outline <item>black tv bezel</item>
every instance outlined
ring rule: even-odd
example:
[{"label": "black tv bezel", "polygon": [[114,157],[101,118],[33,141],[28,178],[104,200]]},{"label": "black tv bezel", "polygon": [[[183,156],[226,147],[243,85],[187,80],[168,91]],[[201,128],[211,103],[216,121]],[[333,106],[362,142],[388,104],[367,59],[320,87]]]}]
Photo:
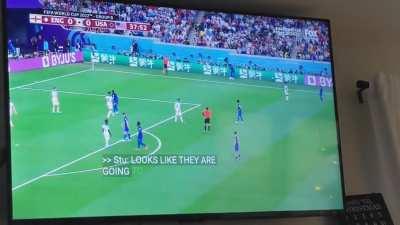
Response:
[{"label": "black tv bezel", "polygon": [[[20,225],[38,224],[42,225],[73,224],[100,224],[112,222],[126,222],[159,221],[195,221],[209,219],[230,219],[261,218],[282,218],[301,217],[324,216],[341,218],[344,212],[345,190],[345,186],[343,170],[342,153],[337,98],[334,59],[332,42],[332,36],[330,20],[326,19],[308,17],[281,15],[275,15],[260,13],[247,12],[244,10],[228,10],[219,8],[211,9],[204,7],[192,7],[186,3],[184,7],[169,3],[162,2],[162,1],[154,3],[150,1],[142,0],[135,0],[131,1],[117,0],[110,2],[136,4],[149,6],[168,7],[182,9],[198,10],[216,12],[231,13],[258,16],[265,16],[286,19],[294,19],[318,21],[326,23],[328,27],[329,37],[329,44],[331,59],[331,65],[333,84],[333,91],[337,137],[342,194],[343,209],[323,210],[284,211],[247,212],[223,213],[207,213],[185,214],[140,215],[116,216],[82,217],[54,218],[32,219],[13,219],[12,182],[11,159],[11,135],[9,122],[5,122],[5,126],[7,139],[6,142],[7,148],[5,153],[7,174],[6,183],[8,192],[5,197],[8,203],[9,209],[7,213],[7,219],[11,224]],[[3,18],[2,25],[3,33],[2,37],[3,51],[3,73],[8,75],[3,77],[3,93],[6,101],[3,107],[6,121],[9,121],[9,83],[8,62],[8,57],[6,44],[8,36],[7,29],[8,10],[6,0],[3,0],[2,11]],[[103,2],[108,0],[99,0]]]}]

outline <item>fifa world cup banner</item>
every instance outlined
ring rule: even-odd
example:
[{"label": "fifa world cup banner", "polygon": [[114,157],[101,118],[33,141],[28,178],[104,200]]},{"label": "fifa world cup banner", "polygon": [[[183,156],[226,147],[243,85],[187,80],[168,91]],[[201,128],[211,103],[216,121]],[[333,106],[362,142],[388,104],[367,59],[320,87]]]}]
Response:
[{"label": "fifa world cup banner", "polygon": [[62,53],[50,54],[46,56],[37,57],[33,58],[21,59],[10,59],[8,64],[8,68],[9,72],[18,72],[45,68],[52,67],[60,65],[65,65],[69,64],[82,63],[84,59],[82,52],[72,52],[68,53]]}]

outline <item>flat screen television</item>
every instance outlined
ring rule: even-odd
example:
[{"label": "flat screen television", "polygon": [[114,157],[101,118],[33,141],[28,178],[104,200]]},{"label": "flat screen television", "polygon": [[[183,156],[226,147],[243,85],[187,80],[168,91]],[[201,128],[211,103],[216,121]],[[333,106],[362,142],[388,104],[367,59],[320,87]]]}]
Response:
[{"label": "flat screen television", "polygon": [[328,214],[343,211],[343,185],[329,20],[244,14],[234,12],[206,11],[158,6],[96,1],[46,0],[8,0],[6,4],[6,41],[8,60],[8,108],[10,115],[10,173],[11,217],[13,221],[26,222],[40,220],[75,220],[85,218],[179,218],[225,216],[275,216]]}]

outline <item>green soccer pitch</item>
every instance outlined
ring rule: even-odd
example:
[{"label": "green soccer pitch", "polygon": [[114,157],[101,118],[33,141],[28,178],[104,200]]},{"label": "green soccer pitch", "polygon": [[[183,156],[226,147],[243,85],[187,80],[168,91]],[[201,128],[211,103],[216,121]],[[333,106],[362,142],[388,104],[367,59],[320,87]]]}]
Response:
[{"label": "green soccer pitch", "polygon": [[[290,100],[285,102],[282,86],[273,82],[239,79],[231,81],[223,77],[171,72],[165,77],[159,70],[143,69],[112,65],[97,65],[93,72],[90,64],[75,64],[13,74],[10,75],[10,97],[19,115],[13,116],[14,126],[11,131],[13,219],[113,216],[137,215],[242,212],[323,210],[342,209],[341,182],[335,118],[332,91],[325,92],[325,102],[320,102],[318,89],[301,86],[289,86]],[[105,154],[204,155],[216,155],[217,165],[153,166],[133,166],[131,176],[111,177],[102,175],[103,158]],[[106,115],[105,93],[113,89],[120,95],[120,112],[128,113],[132,133],[136,132],[135,122],[140,120],[145,131],[144,140],[148,146],[147,150],[136,150],[136,136],[132,142],[122,142],[122,114],[110,118],[112,136],[110,148],[105,148],[101,127]],[[52,114],[50,92],[54,86],[59,90],[62,114]],[[213,112],[211,132],[204,134],[201,113],[207,105]],[[178,97],[182,99],[184,124],[174,122],[174,102]],[[239,132],[241,159],[236,161],[233,150],[233,131]],[[236,99],[240,99],[244,112],[244,123],[235,124]]]}]

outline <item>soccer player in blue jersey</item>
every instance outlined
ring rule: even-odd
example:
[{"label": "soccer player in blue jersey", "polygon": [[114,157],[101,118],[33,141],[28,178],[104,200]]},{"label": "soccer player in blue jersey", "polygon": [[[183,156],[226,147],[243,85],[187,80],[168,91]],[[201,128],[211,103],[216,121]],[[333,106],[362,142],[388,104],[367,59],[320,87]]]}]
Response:
[{"label": "soccer player in blue jersey", "polygon": [[238,133],[236,130],[234,133],[234,152],[235,158],[236,160],[240,160],[240,149],[239,138]]},{"label": "soccer player in blue jersey", "polygon": [[143,129],[142,129],[140,121],[138,121],[137,124],[137,144],[138,144],[137,148],[140,149],[143,147],[144,149],[148,149],[147,148],[146,144],[143,141],[144,137],[143,133]]},{"label": "soccer player in blue jersey", "polygon": [[234,76],[235,72],[234,66],[231,64],[229,64],[230,77],[229,78],[230,80],[234,80]]},{"label": "soccer player in blue jersey", "polygon": [[122,125],[123,129],[124,137],[123,137],[125,141],[130,141],[131,139],[131,137],[129,125],[129,121],[126,113],[123,113],[123,121]]},{"label": "soccer player in blue jersey", "polygon": [[321,103],[322,101],[323,103],[324,98],[323,100],[323,87],[320,85],[319,95]]},{"label": "soccer player in blue jersey", "polygon": [[243,109],[240,103],[240,102],[239,98],[236,102],[237,103],[236,116],[236,123],[241,122],[245,121],[243,119]]},{"label": "soccer player in blue jersey", "polygon": [[118,108],[119,104],[119,98],[115,91],[113,89],[111,94],[112,98],[113,108],[113,113],[116,114],[118,114],[119,110]]}]

